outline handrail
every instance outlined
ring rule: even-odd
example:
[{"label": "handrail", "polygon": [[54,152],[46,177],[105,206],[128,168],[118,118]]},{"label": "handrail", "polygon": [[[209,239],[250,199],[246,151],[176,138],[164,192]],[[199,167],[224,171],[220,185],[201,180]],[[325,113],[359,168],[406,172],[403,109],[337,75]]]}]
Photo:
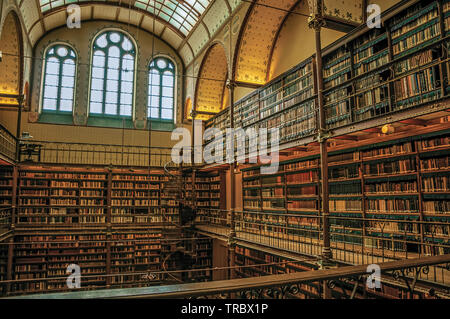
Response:
[{"label": "handrail", "polygon": [[[264,289],[276,287],[289,287],[293,285],[322,281],[338,280],[342,278],[350,278],[370,275],[367,271],[367,265],[361,265],[357,266],[348,266],[331,269],[308,271],[285,274],[217,281],[163,286],[136,288],[110,289],[91,291],[68,292],[9,297],[4,299],[96,299],[100,298],[141,299],[168,298],[186,298],[196,296],[226,294],[241,291],[247,291],[259,289]],[[393,261],[378,264],[382,275],[392,271],[419,268],[419,270],[430,266],[450,263],[450,254],[437,256],[414,259]]]}]

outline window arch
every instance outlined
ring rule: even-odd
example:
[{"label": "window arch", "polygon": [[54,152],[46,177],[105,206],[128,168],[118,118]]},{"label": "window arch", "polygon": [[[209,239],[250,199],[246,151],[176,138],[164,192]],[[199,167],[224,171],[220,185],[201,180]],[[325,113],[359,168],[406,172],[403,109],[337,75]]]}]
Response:
[{"label": "window arch", "polygon": [[150,62],[149,67],[149,80],[148,103],[148,110],[147,115],[149,119],[174,120],[175,82],[175,65],[170,59],[163,57],[157,57]]},{"label": "window arch", "polygon": [[134,44],[130,37],[118,30],[109,30],[99,34],[94,40],[91,70],[90,105],[89,112],[93,114],[113,116],[131,117],[133,108],[135,77],[135,67],[136,49]]},{"label": "window arch", "polygon": [[70,47],[64,44],[54,44],[46,50],[44,61],[44,72],[42,90],[42,112],[72,112],[73,108],[77,56],[74,50]]}]

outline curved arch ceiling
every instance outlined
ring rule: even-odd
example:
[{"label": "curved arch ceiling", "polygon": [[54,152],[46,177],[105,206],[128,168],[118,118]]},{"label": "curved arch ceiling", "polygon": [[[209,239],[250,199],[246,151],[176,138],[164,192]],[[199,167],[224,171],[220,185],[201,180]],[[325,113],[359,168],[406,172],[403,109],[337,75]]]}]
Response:
[{"label": "curved arch ceiling", "polygon": [[[135,0],[134,4],[124,1],[123,3],[129,7],[133,6],[137,8],[142,9],[158,17],[167,22],[178,30],[185,36],[191,31],[194,26],[199,20],[201,16],[209,5],[212,0],[188,0],[184,1],[172,0]],[[41,12],[45,14],[46,12],[56,8],[75,3],[88,2],[87,0],[39,0]],[[106,3],[113,3],[119,1],[109,0],[99,0]]]},{"label": "curved arch ceiling", "polygon": [[[19,95],[21,90],[22,81],[23,61],[20,57],[22,53],[21,29],[19,20],[14,11],[10,11],[5,20],[3,26],[3,30],[1,30],[0,47],[0,51],[7,53],[3,55],[3,62],[1,63],[0,82],[0,93],[7,95]],[[12,97],[5,96],[0,98],[0,104],[17,104],[17,99]]]},{"label": "curved arch ceiling", "polygon": [[194,59],[209,42],[219,28],[231,14],[241,4],[241,0],[25,0],[18,4],[22,13],[31,44],[33,45],[47,32],[55,28],[65,25],[68,17],[66,7],[71,4],[78,4],[81,9],[81,20],[107,20],[130,24],[153,33],[165,41],[176,50],[187,65]]},{"label": "curved arch ceiling", "polygon": [[257,84],[265,84],[267,80],[268,70],[270,63],[271,55],[278,31],[289,10],[291,10],[298,0],[286,0],[282,1],[276,0],[258,0],[253,5],[248,14],[246,23],[241,30],[241,38],[235,61],[234,75],[234,79],[239,82]]},{"label": "curved arch ceiling", "polygon": [[[199,74],[200,79],[197,83],[195,103],[197,112],[213,113],[217,113],[221,111],[223,104],[223,100],[226,78],[227,80],[228,68],[228,64],[225,49],[222,45],[217,43],[209,48],[202,62]],[[200,119],[208,118],[207,114],[200,114],[195,118]]]}]

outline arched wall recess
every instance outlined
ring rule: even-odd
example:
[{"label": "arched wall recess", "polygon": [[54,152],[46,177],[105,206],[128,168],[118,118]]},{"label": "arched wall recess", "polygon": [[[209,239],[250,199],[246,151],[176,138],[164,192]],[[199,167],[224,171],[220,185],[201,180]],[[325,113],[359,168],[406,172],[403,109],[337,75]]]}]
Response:
[{"label": "arched wall recess", "polygon": [[[204,57],[200,67],[199,78],[197,82],[195,98],[196,110],[201,112],[216,113],[221,112],[223,105],[223,100],[225,85],[228,73],[228,65],[227,58],[224,46],[220,43],[215,43],[209,48]],[[203,116],[200,114],[195,118],[200,119],[209,118],[209,116]],[[188,117],[190,120],[190,110],[187,110]]]},{"label": "arched wall recess", "polygon": [[4,21],[0,39],[0,49],[3,53],[0,76],[0,93],[12,96],[10,97],[0,97],[0,104],[18,104],[17,99],[13,96],[21,94],[23,89],[22,85],[23,79],[23,42],[21,25],[19,18],[15,12],[12,9],[7,15]]},{"label": "arched wall recess", "polygon": [[235,81],[252,84],[265,84],[267,81],[268,71],[271,55],[278,31],[288,13],[298,2],[298,0],[287,0],[283,1],[273,0],[258,0],[252,4],[248,12],[240,32],[238,46],[235,55],[233,71],[234,71],[233,77]]}]

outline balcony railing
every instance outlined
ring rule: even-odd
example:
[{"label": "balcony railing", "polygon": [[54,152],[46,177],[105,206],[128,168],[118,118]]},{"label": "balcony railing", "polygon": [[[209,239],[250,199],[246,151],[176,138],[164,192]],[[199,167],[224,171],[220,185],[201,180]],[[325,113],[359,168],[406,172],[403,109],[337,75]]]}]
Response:
[{"label": "balcony railing", "polygon": [[[227,299],[228,298],[255,299],[274,298],[278,299],[287,298],[295,298],[304,292],[304,285],[315,283],[319,287],[327,286],[332,289],[339,287],[342,292],[341,297],[352,299],[363,290],[369,291],[373,288],[367,287],[367,278],[372,274],[367,271],[367,265],[359,265],[312,271],[307,271],[285,274],[198,283],[182,284],[152,287],[113,289],[107,289],[92,291],[74,291],[62,293],[56,293],[11,297],[23,299],[62,299],[81,298],[85,299],[102,298],[131,298],[135,299],[142,298],[148,299],[157,298],[190,298],[194,297]],[[382,284],[388,282],[404,286],[411,296],[416,293],[423,297],[448,298],[450,279],[450,254],[445,255],[387,262],[379,264],[380,274],[378,278]],[[422,282],[420,278],[429,274],[432,268],[439,268],[444,269],[444,276],[445,282],[437,289],[431,289]],[[333,296],[338,289],[332,292]],[[62,282],[67,278],[61,278]],[[40,279],[32,279],[36,282]]]},{"label": "balcony railing", "polygon": [[81,143],[73,143],[46,141],[36,141],[32,140],[22,144],[23,145],[29,144],[35,149],[29,152],[21,151],[21,161],[30,161],[49,164],[97,165],[105,166],[146,167],[150,166],[155,167],[161,167],[171,160],[171,148],[167,147],[155,147],[103,144]]},{"label": "balcony railing", "polygon": [[[442,221],[396,220],[381,218],[362,218],[330,216],[330,227],[331,247],[335,261],[355,265],[369,263],[378,263],[402,259],[419,258],[426,256],[448,254],[450,253],[450,222]],[[237,239],[308,256],[320,256],[323,248],[322,227],[322,216],[288,213],[237,211],[235,215],[235,230]],[[230,211],[218,210],[198,209],[196,226],[199,230],[227,237],[230,233]]]}]

